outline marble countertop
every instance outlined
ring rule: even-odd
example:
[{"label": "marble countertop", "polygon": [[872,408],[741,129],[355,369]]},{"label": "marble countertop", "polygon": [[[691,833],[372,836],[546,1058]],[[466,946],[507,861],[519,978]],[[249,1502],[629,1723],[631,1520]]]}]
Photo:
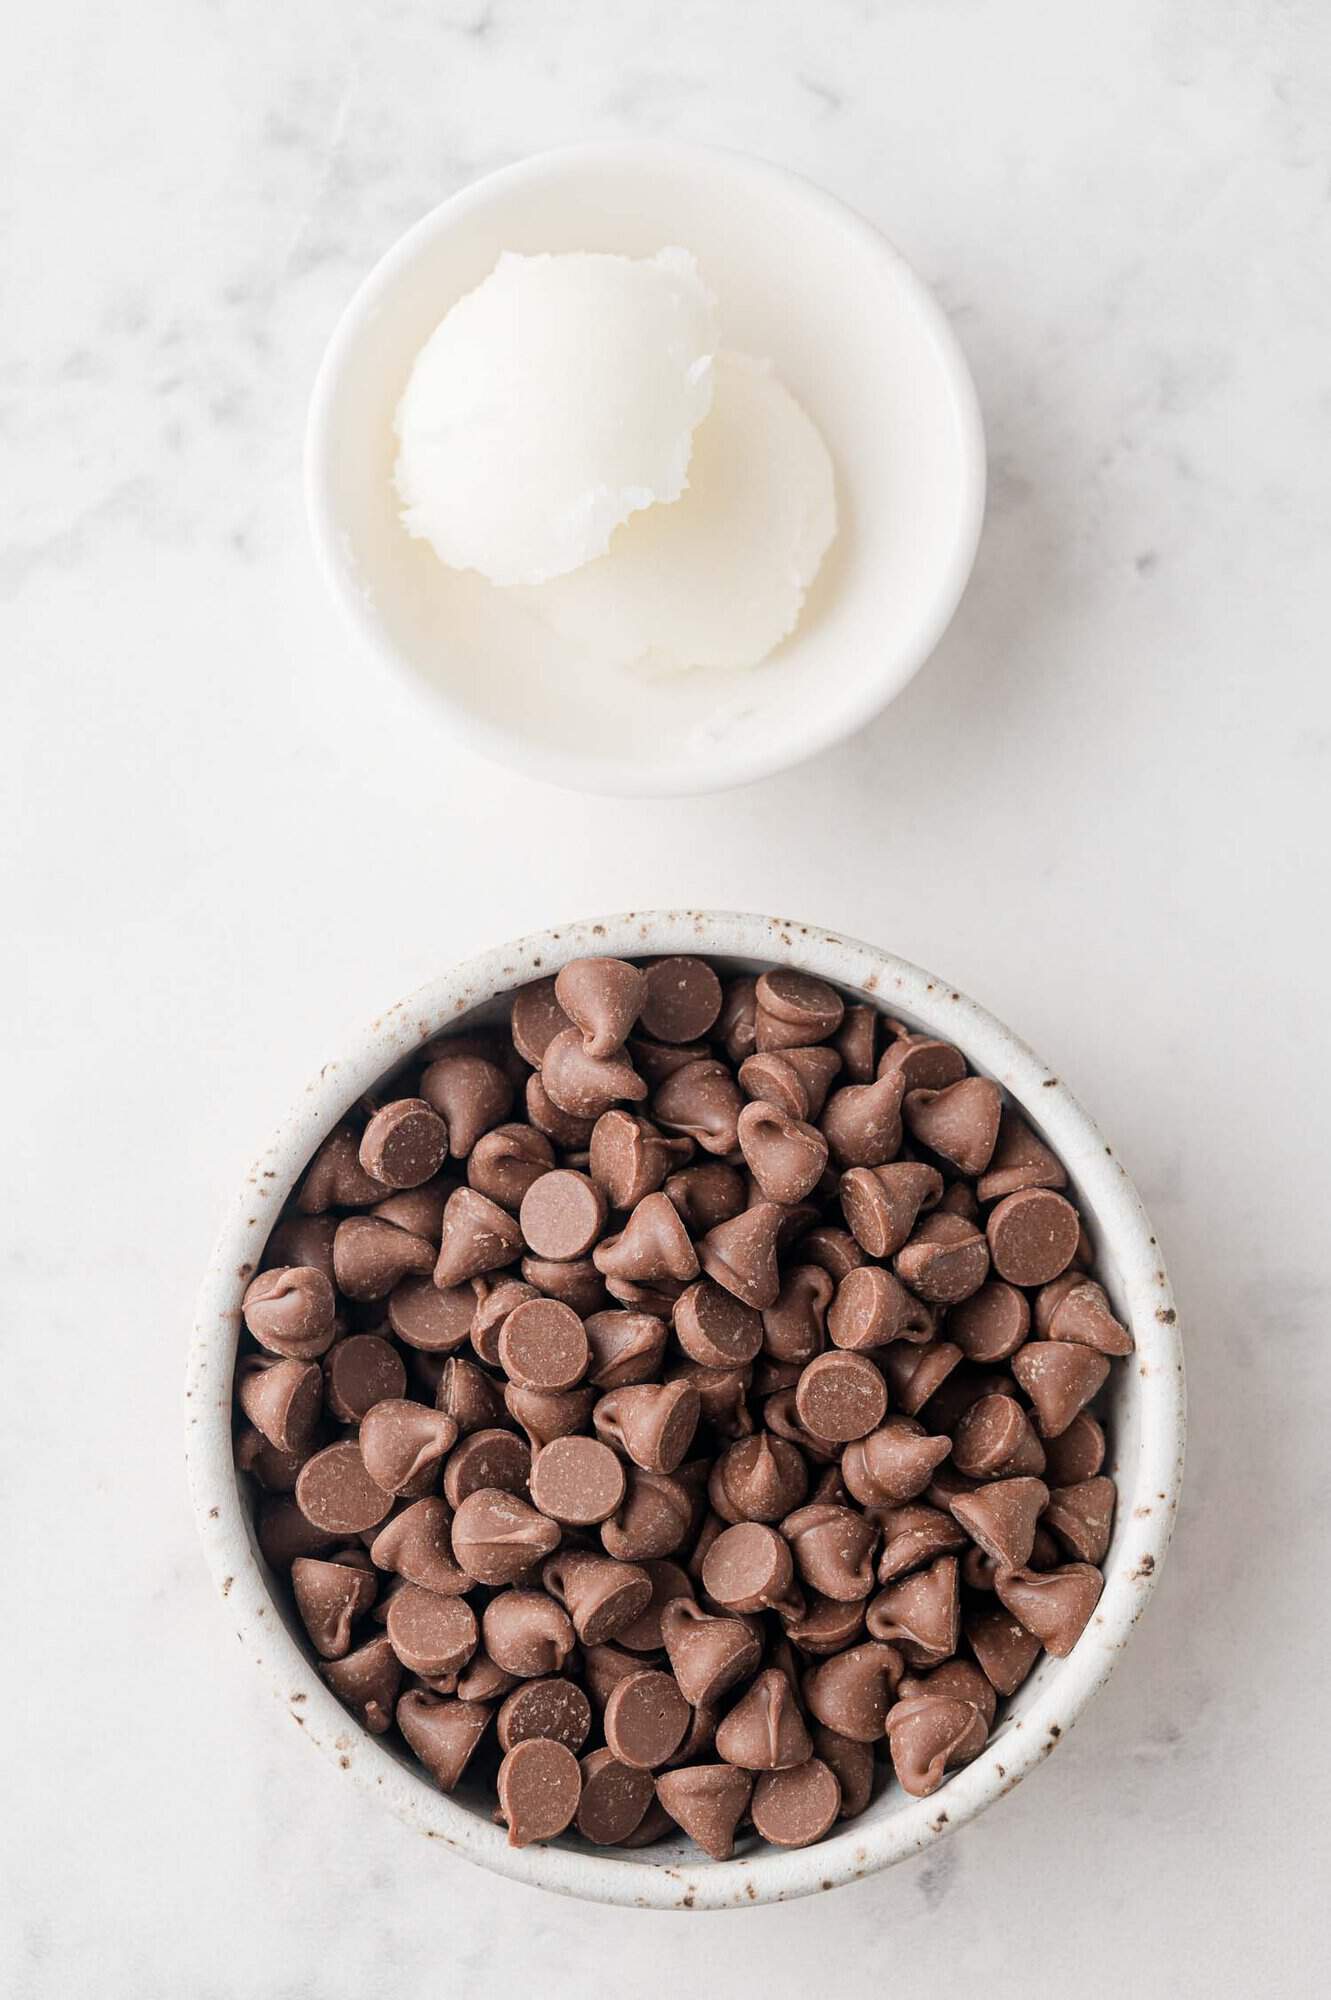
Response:
[{"label": "marble countertop", "polygon": [[[0,1474],[12,1519],[0,1989],[20,2000],[328,2000],[376,1992],[579,1995],[893,1990],[1095,1995],[1313,1994],[1323,1945],[1331,1767],[1315,1685],[1327,1650],[1327,1053],[1331,416],[1331,15],[1308,0],[910,3],[688,0],[148,0],[105,10],[52,0],[10,19],[0,97],[6,287],[0,323],[0,740],[7,1053]],[[1008,1800],[921,1861],[811,1902],[704,1920],[591,1910],[505,1884],[418,1843],[300,1743],[220,1619],[193,1537],[180,1462],[181,1370],[192,1296],[223,1198],[277,1115],[348,1030],[452,958],[552,921],[646,902],[780,909],[890,945],[983,999],[1066,1075],[1137,1177],[1167,1249],[1189,1339],[1193,1449],[1178,1542],[1150,1613],[1109,1687],[1055,1757]],[[298,471],[304,404],[318,356],[350,288],[408,222],[474,176],[532,149],[590,134],[714,139],[789,162],[852,201],[896,238],[948,306],[975,370],[993,454],[989,519],[972,588],[936,659],[873,727],[803,770],[727,797],[625,806],[553,793],[475,763],[352,645],[313,571]]]}]

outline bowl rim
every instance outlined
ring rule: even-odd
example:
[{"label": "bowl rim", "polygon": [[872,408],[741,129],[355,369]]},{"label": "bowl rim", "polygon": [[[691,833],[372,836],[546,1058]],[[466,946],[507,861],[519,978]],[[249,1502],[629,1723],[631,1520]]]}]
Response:
[{"label": "bowl rim", "polygon": [[[303,467],[306,511],[317,564],[345,619],[363,644],[440,711],[461,742],[493,762],[563,788],[606,796],[685,796],[746,785],[798,765],[851,736],[900,693],[933,653],[956,612],[974,564],[984,517],[987,473],[986,449],[978,395],[960,341],[938,301],[900,251],[874,224],[839,197],[790,168],[732,148],[680,140],[587,140],[542,150],[473,180],[428,212],[391,245],[356,288],[334,327],[316,374],[308,408]],[[955,537],[932,596],[921,601],[909,642],[865,677],[843,706],[811,709],[797,746],[783,750],[748,744],[744,732],[732,732],[729,755],[711,759],[703,773],[683,755],[669,766],[646,770],[564,749],[544,749],[480,716],[426,676],[387,630],[357,569],[333,499],[338,440],[332,412],[357,339],[406,272],[463,218],[498,195],[533,184],[564,167],[593,162],[609,170],[646,161],[663,168],[708,165],[734,182],[779,188],[823,224],[840,230],[893,281],[935,355],[947,387],[957,436],[960,473]]]},{"label": "bowl rim", "polygon": [[[743,1907],[836,1886],[900,1861],[972,1819],[1049,1755],[1107,1677],[1158,1581],[1179,1500],[1185,1433],[1183,1362],[1176,1310],[1157,1239],[1126,1171],[1065,1085],[1004,1025],[949,984],[886,951],[814,926],[749,913],[679,910],[588,918],[499,946],[442,973],[376,1018],[315,1076],[251,1167],[226,1213],[199,1295],[188,1360],[185,1409],[187,1470],[198,1529],[224,1611],[276,1697],[320,1749],[414,1829],[501,1874],[572,1896],[624,1906],[699,1909]],[[724,1862],[654,1863],[554,1846],[508,1847],[503,1831],[432,1788],[346,1714],[284,1626],[258,1557],[233,1463],[231,1393],[243,1292],[278,1213],[315,1146],[377,1078],[477,1006],[582,955],[650,956],[690,952],[800,966],[945,1035],[1034,1114],[1065,1162],[1117,1272],[1137,1347],[1140,1436],[1133,1485],[1120,1493],[1125,1540],[1090,1627],[1029,1708],[931,1798],[908,1801],[878,1825],[856,1820],[818,1846],[789,1852],[769,1850]]]}]

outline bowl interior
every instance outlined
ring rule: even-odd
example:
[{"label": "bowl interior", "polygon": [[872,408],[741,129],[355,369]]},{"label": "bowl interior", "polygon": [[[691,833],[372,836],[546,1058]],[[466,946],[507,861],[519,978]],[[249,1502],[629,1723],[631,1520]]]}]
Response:
[{"label": "bowl interior", "polygon": [[[868,1810],[844,1830],[802,1854],[776,1854],[750,1837],[730,1863],[706,1865],[684,1837],[610,1855],[569,1836],[547,1849],[524,1851],[519,1867],[490,1819],[491,1799],[466,1784],[444,1801],[406,1756],[364,1734],[338,1709],[343,1732],[335,1744],[396,1765],[397,1809],[431,1831],[460,1812],[472,1822],[461,1843],[477,1858],[567,1891],[656,1904],[681,1900],[670,1884],[686,1881],[692,1907],[795,1893],[898,1859],[968,1817],[1048,1751],[1108,1670],[1149,1590],[1157,1560],[1165,1547],[1176,1494],[1181,1433],[1181,1383],[1168,1285],[1131,1184],[1061,1085],[988,1015],[907,966],[930,1004],[912,1008],[908,981],[881,978],[882,955],[861,947],[862,979],[854,977],[855,959],[834,968],[814,949],[728,955],[686,931],[636,943],[624,920],[625,936],[584,925],[537,941],[524,965],[491,961],[494,984],[469,1006],[457,1000],[444,1014],[408,1013],[393,1031],[394,1059],[347,1070],[339,1093],[308,1118],[270,1189],[271,1203],[282,1204],[316,1144],[377,1077],[390,1077],[440,1025],[459,1028],[506,1017],[510,989],[590,949],[644,957],[693,946],[731,973],[759,970],[777,960],[805,964],[836,982],[843,991],[934,1033],[951,1032],[977,1070],[996,1077],[1063,1160],[1097,1254],[1097,1267],[1119,1315],[1135,1332],[1139,1354],[1114,1370],[1094,1408],[1108,1429],[1107,1469],[1119,1485],[1119,1503],[1100,1610],[1068,1662],[1045,1657],[1015,1698],[1005,1704],[984,1753],[929,1800],[910,1799],[880,1771],[878,1792]],[[228,1448],[229,1511],[242,1518],[270,1617],[275,1605],[294,1647],[309,1661],[309,1644],[257,1549]],[[234,1329],[219,1406],[229,1406]],[[788,927],[773,925],[773,933],[790,942]],[[952,1004],[951,1017],[940,1019],[940,1002]]]},{"label": "bowl interior", "polygon": [[[854,728],[902,686],[930,651],[954,610],[973,558],[983,500],[983,448],[973,390],[956,342],[935,303],[881,236],[837,201],[782,169],[709,148],[580,146],[526,160],[467,189],[424,220],[380,263],[352,302],[330,348],[312,403],[307,474],[316,544],[354,621],[450,709],[455,726],[487,755],[557,781],[599,791],[701,791],[792,764]],[[673,243],[692,249],[720,301],[724,344],[768,358],[823,431],[837,470],[840,529],[795,633],[762,668],[738,674],[703,670],[657,680],[595,668],[477,573],[451,571],[402,528],[392,482],[394,413],[417,351],[449,307],[487,275],[501,251],[603,250],[644,256]]]}]

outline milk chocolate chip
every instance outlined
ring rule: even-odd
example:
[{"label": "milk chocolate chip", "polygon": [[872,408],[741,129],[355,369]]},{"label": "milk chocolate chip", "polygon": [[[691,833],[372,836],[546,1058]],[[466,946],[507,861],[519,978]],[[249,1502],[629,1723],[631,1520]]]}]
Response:
[{"label": "milk chocolate chip", "polygon": [[371,1178],[393,1189],[411,1189],[430,1179],[438,1170],[448,1150],[448,1133],[443,1121],[427,1102],[419,1098],[402,1098],[385,1105],[369,1120],[359,1146],[359,1162]]},{"label": "milk chocolate chip", "polygon": [[564,1744],[538,1737],[520,1742],[504,1756],[496,1781],[500,1815],[508,1830],[509,1845],[519,1847],[555,1837],[573,1821],[580,1801],[582,1776],[576,1757]]}]

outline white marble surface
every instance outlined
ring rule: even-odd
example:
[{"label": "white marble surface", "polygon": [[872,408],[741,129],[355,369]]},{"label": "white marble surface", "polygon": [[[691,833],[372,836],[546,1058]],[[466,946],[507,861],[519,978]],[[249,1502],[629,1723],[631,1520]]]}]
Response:
[{"label": "white marble surface", "polygon": [[[0,324],[0,631],[7,1098],[0,1471],[9,1514],[0,1991],[51,2000],[620,1992],[983,1991],[997,1995],[1303,1995],[1319,1989],[1331,1772],[1319,1688],[1327,1645],[1327,849],[1331,337],[1331,15],[1311,0],[1008,0],[1008,5],[607,0],[146,0],[107,9],[49,0],[8,17],[0,99],[5,284]],[[810,1903],[698,1920],[587,1910],[492,1880],[418,1844],[310,1753],[265,1693],[220,1618],[195,1547],[179,1461],[181,1365],[192,1292],[222,1198],[278,1110],[351,1026],[455,955],[562,917],[651,901],[781,908],[890,944],[985,999],[1067,1075],[1135,1171],[1167,1246],[1189,1333],[1194,1444],[1181,1533],[1155,1605],[1109,1689],[1051,1762],[999,1808],[921,1862]],[[476,766],[353,650],[312,572],[298,486],[303,404],[320,349],[351,286],[407,222],[480,171],[561,139],[629,133],[722,140],[802,167],[882,223],[941,292],[972,358],[992,444],[991,512],[973,588],[942,650],[902,700],[854,743],[801,772],[728,798],[628,807],[558,796]]]}]

